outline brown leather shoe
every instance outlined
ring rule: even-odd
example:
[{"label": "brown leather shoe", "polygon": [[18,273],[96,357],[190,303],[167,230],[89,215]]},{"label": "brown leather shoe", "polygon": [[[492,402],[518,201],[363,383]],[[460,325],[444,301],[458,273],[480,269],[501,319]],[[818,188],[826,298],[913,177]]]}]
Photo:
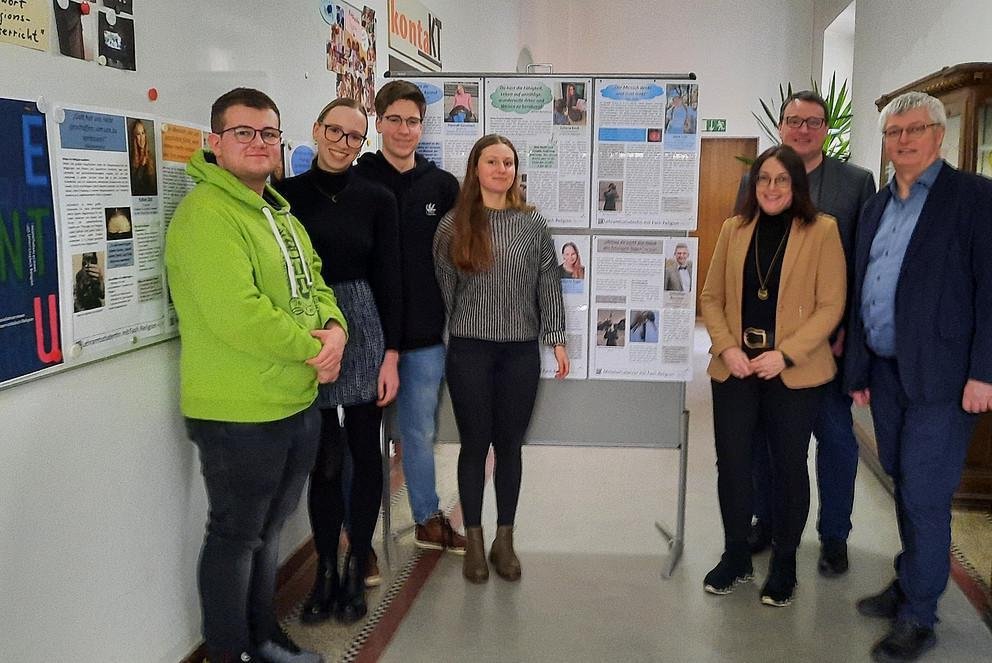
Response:
[{"label": "brown leather shoe", "polygon": [[370,548],[365,577],[364,581],[366,588],[378,587],[382,582],[381,572],[379,568],[377,555],[374,548]]},{"label": "brown leather shoe", "polygon": [[508,581],[518,581],[521,576],[521,565],[513,547],[513,526],[509,525],[497,526],[496,536],[490,551],[489,559],[498,575]]},{"label": "brown leather shoe", "polygon": [[480,584],[488,581],[489,571],[485,556],[483,532],[481,527],[468,527],[466,531],[466,550],[463,562],[463,576],[472,583]]},{"label": "brown leather shoe", "polygon": [[434,550],[443,550],[460,555],[465,555],[466,538],[453,529],[447,517],[443,513],[439,512],[422,524],[415,525],[415,545],[420,548]]}]

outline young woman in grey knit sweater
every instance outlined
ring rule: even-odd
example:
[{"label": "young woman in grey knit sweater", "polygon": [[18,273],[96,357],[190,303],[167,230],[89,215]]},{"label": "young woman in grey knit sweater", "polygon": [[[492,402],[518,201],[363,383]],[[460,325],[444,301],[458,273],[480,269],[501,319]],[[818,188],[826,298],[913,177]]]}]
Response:
[{"label": "young woman in grey knit sweater", "polygon": [[440,222],[434,240],[435,272],[447,309],[449,341],[447,351],[446,374],[461,444],[458,462],[458,482],[467,539],[462,575],[476,584],[487,581],[489,572],[485,554],[481,518],[486,459],[491,444],[495,453],[494,484],[497,502],[497,530],[489,558],[498,574],[508,580],[518,580],[522,571],[513,547],[512,534],[521,481],[521,448],[531,417],[540,377],[539,337],[554,348],[559,380],[568,374],[563,302],[555,250],[545,219],[522,200],[519,188],[517,152],[508,139],[494,134],[482,137],[472,148],[458,203]]}]

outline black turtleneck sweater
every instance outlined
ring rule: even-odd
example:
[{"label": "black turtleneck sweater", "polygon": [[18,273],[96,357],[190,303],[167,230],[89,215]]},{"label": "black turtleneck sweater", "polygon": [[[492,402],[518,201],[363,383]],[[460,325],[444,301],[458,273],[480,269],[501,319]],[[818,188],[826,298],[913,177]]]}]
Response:
[{"label": "black turtleneck sweater", "polygon": [[[742,330],[751,327],[765,330],[773,335],[775,329],[777,300],[780,282],[781,268],[788,243],[788,232],[791,227],[792,212],[787,210],[779,215],[768,215],[761,211],[756,221],[756,227],[744,263],[742,285]],[[768,298],[762,301],[757,294],[760,286],[755,259],[756,247],[760,262],[762,278],[768,273],[765,285],[768,291]],[[781,242],[782,248],[773,265],[772,260]],[[745,349],[751,355],[761,353]]]},{"label": "black turtleneck sweater", "polygon": [[332,173],[319,169],[315,162],[310,170],[298,176],[276,183],[275,187],[289,202],[293,213],[305,227],[322,262],[321,274],[329,286],[342,282],[363,279],[371,286],[382,325],[387,349],[399,350],[403,309],[397,207],[395,198],[387,189],[364,178],[355,176],[351,168],[342,173]]}]

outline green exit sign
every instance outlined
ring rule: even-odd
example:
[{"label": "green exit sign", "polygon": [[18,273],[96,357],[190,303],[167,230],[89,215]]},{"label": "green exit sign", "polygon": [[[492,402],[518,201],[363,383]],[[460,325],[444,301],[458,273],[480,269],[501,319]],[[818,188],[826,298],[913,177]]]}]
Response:
[{"label": "green exit sign", "polygon": [[709,132],[726,132],[727,128],[727,119],[704,119],[705,126],[704,131]]}]

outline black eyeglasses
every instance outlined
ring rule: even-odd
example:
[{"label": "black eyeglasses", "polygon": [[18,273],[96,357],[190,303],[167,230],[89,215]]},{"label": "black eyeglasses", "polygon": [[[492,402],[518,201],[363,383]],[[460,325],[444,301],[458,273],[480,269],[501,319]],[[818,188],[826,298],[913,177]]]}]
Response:
[{"label": "black eyeglasses", "polygon": [[929,128],[936,126],[940,126],[940,123],[929,123],[925,124],[914,124],[907,127],[890,127],[882,131],[884,138],[891,140],[898,140],[904,132],[909,138],[914,139],[919,137]]},{"label": "black eyeglasses", "polygon": [[332,124],[323,123],[325,139],[334,143],[339,142],[344,138],[348,147],[353,148],[358,148],[362,146],[366,139],[366,135],[354,133],[347,133],[339,126]]},{"label": "black eyeglasses", "polygon": [[254,139],[256,134],[260,135],[263,142],[268,145],[277,145],[281,140],[282,130],[272,127],[266,127],[259,129],[244,125],[240,125],[222,130],[218,133],[219,137],[228,132],[232,132],[237,142],[243,144],[250,144]]},{"label": "black eyeglasses", "polygon": [[814,117],[802,118],[798,116],[789,116],[784,118],[784,122],[788,127],[796,129],[800,128],[805,123],[809,129],[813,130],[821,128],[826,122],[825,118],[819,117]]}]

